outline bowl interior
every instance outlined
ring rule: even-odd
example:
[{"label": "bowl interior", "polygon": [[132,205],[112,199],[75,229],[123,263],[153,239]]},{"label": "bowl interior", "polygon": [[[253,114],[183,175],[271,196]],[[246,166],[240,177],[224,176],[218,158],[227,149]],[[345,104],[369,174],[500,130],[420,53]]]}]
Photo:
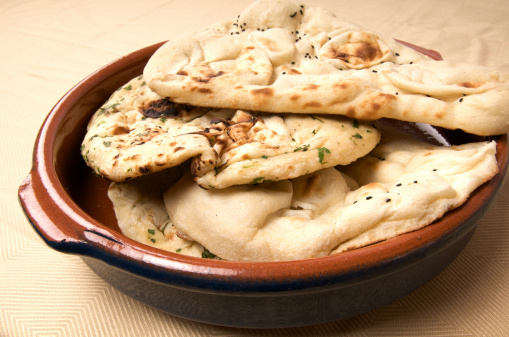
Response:
[{"label": "bowl interior", "polygon": [[84,211],[103,225],[116,231],[120,231],[115,216],[112,203],[107,196],[107,190],[110,182],[97,176],[93,172],[85,163],[80,153],[80,146],[85,136],[88,123],[93,114],[111,95],[117,89],[133,78],[142,74],[144,66],[150,55],[162,44],[157,44],[132,53],[128,57],[119,59],[100,69],[74,87],[54,109],[65,114],[55,134],[54,157],[54,166],[59,182],[73,201]]}]

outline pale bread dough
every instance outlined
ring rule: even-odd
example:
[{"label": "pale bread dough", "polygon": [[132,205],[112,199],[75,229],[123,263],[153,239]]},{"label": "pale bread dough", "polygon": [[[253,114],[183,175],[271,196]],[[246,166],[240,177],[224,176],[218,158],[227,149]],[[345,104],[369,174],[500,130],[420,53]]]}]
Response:
[{"label": "pale bread dough", "polygon": [[392,39],[370,31],[337,17],[326,9],[306,6],[294,0],[258,0],[246,8],[236,19],[220,22],[198,32],[172,38],[152,56],[144,70],[148,85],[157,93],[178,102],[201,106],[282,113],[303,113],[338,114],[358,119],[373,120],[385,117],[406,121],[426,123],[451,129],[460,129],[477,135],[495,135],[509,132],[509,85],[507,76],[483,67],[469,64],[455,64],[445,61],[436,61]]}]

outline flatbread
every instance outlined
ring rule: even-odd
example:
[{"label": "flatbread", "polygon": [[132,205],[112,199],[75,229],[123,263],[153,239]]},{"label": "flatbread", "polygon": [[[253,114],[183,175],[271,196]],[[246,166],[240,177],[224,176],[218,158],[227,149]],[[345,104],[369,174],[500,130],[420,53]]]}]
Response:
[{"label": "flatbread", "polygon": [[203,246],[194,241],[179,236],[166,211],[163,201],[163,194],[182,174],[183,167],[177,167],[166,171],[146,176],[123,183],[111,183],[108,192],[108,196],[113,203],[113,207],[119,228],[124,235],[131,239],[157,248],[190,256],[200,257],[207,252]]},{"label": "flatbread", "polygon": [[242,185],[219,190],[204,190],[194,183],[189,175],[185,175],[164,194],[164,202],[170,218],[178,231],[204,245],[210,252],[226,260],[259,261],[296,260],[324,256],[364,246],[424,227],[439,218],[448,211],[464,203],[472,191],[495,175],[498,169],[495,157],[496,142],[473,143],[450,147],[434,146],[424,143],[396,139],[380,144],[373,153],[355,162],[341,172],[334,168],[327,168],[295,179],[261,184],[256,186]]},{"label": "flatbread", "polygon": [[[190,122],[203,116],[210,110],[175,104],[152,92],[144,80],[142,75],[133,79],[117,90],[97,111],[88,124],[87,131],[81,146],[81,154],[85,161],[98,175],[115,182],[122,182],[140,176],[177,166],[191,158],[198,157],[202,170],[213,169],[217,154],[215,153],[206,137],[193,133],[203,130]],[[145,112],[154,117],[148,117],[141,112]]]},{"label": "flatbread", "polygon": [[155,92],[176,102],[209,107],[275,112],[338,114],[361,120],[373,120],[385,117],[406,121],[425,123],[451,129],[459,129],[478,135],[495,135],[509,132],[509,85],[507,76],[480,66],[433,60],[392,39],[370,31],[337,17],[325,8],[306,7],[299,2],[291,0],[259,0],[247,7],[236,19],[217,23],[199,32],[173,38],[161,47],[151,58],[145,68],[144,73],[148,84]]},{"label": "flatbread", "polygon": [[133,79],[114,93],[111,97],[95,114],[89,124],[81,149],[82,156],[95,173],[112,181],[120,182],[177,166],[189,160],[192,174],[198,184],[204,188],[224,188],[232,185],[258,183],[266,181],[290,179],[324,168],[339,165],[346,165],[370,152],[380,140],[380,133],[373,125],[339,116],[272,114],[226,109],[198,108],[187,105],[176,104],[154,93],[141,76]]},{"label": "flatbread", "polygon": [[230,137],[237,138],[236,142],[225,145],[216,166],[216,170],[210,171],[194,179],[202,188],[224,188],[232,185],[261,183],[271,181],[291,179],[325,168],[340,165],[346,165],[367,154],[380,142],[380,133],[373,125],[356,121],[340,116],[277,114],[257,114],[253,122],[251,116],[243,112],[237,112],[231,120],[237,121],[239,117],[249,120],[253,125],[248,125],[248,130],[243,123],[234,124],[241,130],[235,133],[233,128],[229,133]]}]

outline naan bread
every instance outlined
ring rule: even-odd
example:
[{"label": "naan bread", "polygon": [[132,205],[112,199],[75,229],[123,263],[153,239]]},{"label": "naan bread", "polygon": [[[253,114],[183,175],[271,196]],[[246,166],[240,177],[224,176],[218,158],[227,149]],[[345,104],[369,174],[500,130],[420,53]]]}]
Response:
[{"label": "naan bread", "polygon": [[295,179],[261,184],[256,186],[244,185],[218,190],[205,190],[196,185],[190,175],[186,175],[164,194],[164,202],[171,220],[179,232],[199,242],[215,255],[227,260],[260,261],[296,260],[323,256],[364,246],[421,228],[433,222],[449,210],[462,204],[473,190],[494,176],[498,169],[495,157],[496,146],[494,142],[472,143],[458,146],[444,147],[397,139],[379,145],[373,153],[355,162],[341,172],[334,168],[328,168]]},{"label": "naan bread", "polygon": [[163,201],[163,194],[182,174],[180,166],[166,171],[146,176],[123,183],[111,183],[107,193],[112,203],[119,228],[124,235],[131,239],[163,250],[182,253],[189,256],[202,257],[202,253],[207,253],[203,246],[197,243],[178,236],[175,228],[168,217]]},{"label": "naan bread", "polygon": [[206,114],[210,109],[195,108],[190,106],[177,105],[152,92],[146,84],[142,76],[133,79],[117,90],[94,115],[88,124],[87,131],[81,146],[81,153],[88,166],[94,169],[96,174],[112,181],[121,182],[136,177],[159,171],[176,166],[194,157],[199,158],[201,170],[213,169],[217,156],[206,137],[196,133],[203,130],[191,123]]},{"label": "naan bread", "polygon": [[265,181],[291,179],[327,167],[348,164],[372,150],[380,140],[380,134],[374,126],[341,116],[269,114],[221,109],[199,108],[173,103],[151,91],[141,76],[132,80],[116,92],[96,113],[90,122],[81,149],[82,156],[90,167],[98,174],[112,181],[119,182],[176,166],[190,160],[191,171],[196,181],[204,188],[222,188],[239,184],[260,183]]},{"label": "naan bread", "polygon": [[[339,116],[305,115],[281,114],[258,114],[252,126],[241,123],[234,124],[239,130],[231,129],[228,134],[237,142],[231,142],[224,147],[214,171],[210,171],[195,179],[198,184],[205,188],[224,188],[232,185],[260,183],[295,178],[321,169],[338,165],[346,165],[370,152],[378,143],[380,139],[380,133],[374,126]],[[232,119],[236,121],[241,118],[252,120],[251,116],[246,117],[246,113],[237,113]]]},{"label": "naan bread", "polygon": [[245,9],[237,19],[218,23],[199,32],[171,39],[152,56],[143,72],[149,86],[160,95],[177,102],[210,107],[276,112],[341,114],[356,119],[373,120],[385,117],[406,121],[426,123],[451,129],[460,129],[477,135],[495,135],[509,132],[509,86],[508,77],[480,66],[435,61],[392,39],[372,32],[339,18],[323,8],[307,7],[293,0],[258,0]]}]

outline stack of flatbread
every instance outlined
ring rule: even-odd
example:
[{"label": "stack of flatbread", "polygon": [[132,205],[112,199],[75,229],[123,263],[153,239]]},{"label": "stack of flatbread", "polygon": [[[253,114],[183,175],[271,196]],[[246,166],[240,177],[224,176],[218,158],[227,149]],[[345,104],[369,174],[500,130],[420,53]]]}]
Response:
[{"label": "stack of flatbread", "polygon": [[243,261],[271,261],[313,258],[362,247],[426,226],[466,201],[471,192],[494,176],[498,171],[495,142],[481,142],[458,145],[433,145],[399,134],[385,132],[376,121],[387,118],[463,131],[481,136],[509,133],[509,85],[507,76],[479,66],[434,60],[393,39],[382,36],[339,18],[329,11],[290,0],[278,1],[260,0],[247,7],[238,17],[168,41],[151,57],[142,74],[117,90],[91,118],[81,149],[83,158],[96,174],[112,181],[109,192],[120,228],[126,236],[158,248],[193,256]]}]

